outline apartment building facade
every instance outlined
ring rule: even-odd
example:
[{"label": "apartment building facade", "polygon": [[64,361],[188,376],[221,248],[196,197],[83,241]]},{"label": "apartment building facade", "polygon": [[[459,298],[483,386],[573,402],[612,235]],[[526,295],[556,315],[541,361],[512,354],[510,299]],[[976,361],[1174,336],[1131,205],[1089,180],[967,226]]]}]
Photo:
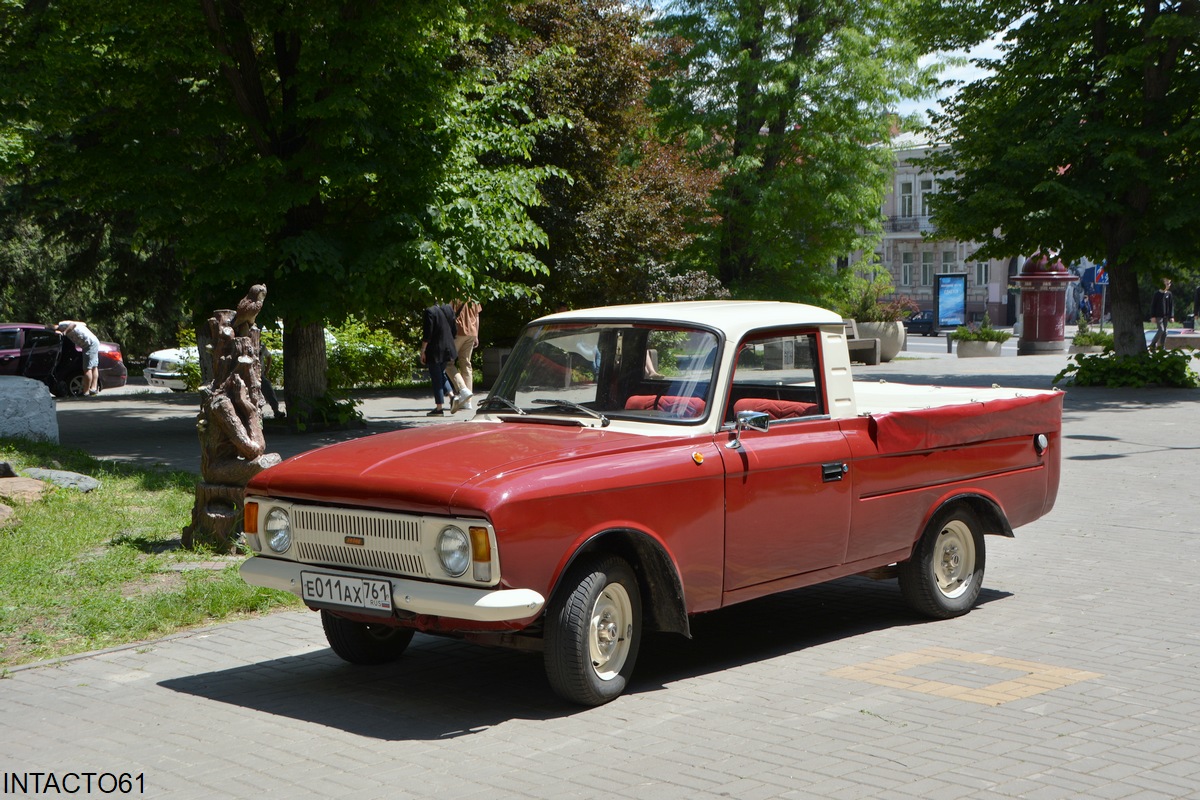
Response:
[{"label": "apartment building facade", "polygon": [[1016,275],[1022,262],[1019,255],[1004,259],[980,259],[974,255],[979,246],[973,242],[938,237],[929,205],[938,191],[941,175],[935,174],[922,162],[937,147],[918,137],[908,136],[895,139],[895,168],[891,188],[883,204],[884,232],[877,254],[879,261],[890,271],[897,294],[910,296],[923,309],[934,309],[937,274],[965,273],[967,277],[967,316],[971,321],[980,321],[986,312],[994,325],[1009,325],[1016,321],[1019,300],[1008,291],[1011,276]]}]

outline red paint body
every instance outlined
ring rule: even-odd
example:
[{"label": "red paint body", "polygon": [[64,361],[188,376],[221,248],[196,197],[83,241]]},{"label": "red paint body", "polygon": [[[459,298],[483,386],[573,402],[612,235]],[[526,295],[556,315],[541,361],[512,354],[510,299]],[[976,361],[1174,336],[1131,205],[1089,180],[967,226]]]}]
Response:
[{"label": "red paint body", "polygon": [[[966,495],[990,501],[1013,528],[1037,518],[1051,509],[1058,488],[1061,394],[1040,395],[844,419],[815,418],[773,423],[767,432],[743,431],[739,449],[727,448],[732,431],[656,436],[531,421],[481,422],[436,426],[378,435],[305,453],[258,475],[247,488],[247,495],[405,512],[486,517],[495,527],[503,588],[531,588],[548,598],[573,555],[592,537],[613,530],[633,531],[654,541],[667,553],[682,586],[687,613],[695,613],[904,560],[935,510],[949,499]],[[454,630],[453,620],[422,620],[422,628]],[[825,480],[827,464],[846,464],[842,479]],[[1045,434],[1049,445],[1038,454],[1033,439]]]}]

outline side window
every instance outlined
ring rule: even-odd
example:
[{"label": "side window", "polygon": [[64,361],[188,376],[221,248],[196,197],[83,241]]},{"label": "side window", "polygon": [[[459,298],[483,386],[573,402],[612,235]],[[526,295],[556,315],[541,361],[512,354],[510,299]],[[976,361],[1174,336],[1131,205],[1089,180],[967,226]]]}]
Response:
[{"label": "side window", "polygon": [[57,346],[60,342],[60,338],[58,334],[51,331],[41,331],[28,329],[25,335],[24,349],[28,350],[38,348]]},{"label": "side window", "polygon": [[738,412],[750,410],[766,413],[774,420],[789,420],[824,415],[826,411],[820,377],[817,335],[813,333],[779,335],[747,339],[740,344],[734,370],[731,392],[726,408],[725,422],[733,422]]},{"label": "side window", "polygon": [[0,349],[17,349],[18,332],[15,328],[10,330],[0,330]]}]

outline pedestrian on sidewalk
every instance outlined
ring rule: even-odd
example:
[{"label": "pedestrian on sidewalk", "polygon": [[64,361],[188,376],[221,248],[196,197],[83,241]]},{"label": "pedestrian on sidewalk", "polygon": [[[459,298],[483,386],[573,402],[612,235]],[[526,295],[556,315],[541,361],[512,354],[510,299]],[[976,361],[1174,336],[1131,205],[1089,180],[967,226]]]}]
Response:
[{"label": "pedestrian on sidewalk", "polygon": [[470,299],[456,299],[450,304],[455,313],[456,334],[454,342],[457,356],[448,372],[457,392],[451,404],[452,412],[456,412],[461,408],[473,410],[473,376],[472,355],[479,342],[481,303]]},{"label": "pedestrian on sidewalk", "polygon": [[1171,291],[1172,282],[1170,278],[1163,277],[1163,289],[1156,292],[1152,300],[1151,319],[1157,326],[1157,330],[1149,345],[1150,350],[1162,349],[1165,345],[1167,334],[1167,326],[1174,318],[1173,297]]},{"label": "pedestrian on sidewalk", "polygon": [[450,304],[433,304],[425,309],[423,321],[423,337],[419,352],[420,361],[427,368],[432,384],[435,406],[426,416],[444,416],[444,402],[447,395],[454,396],[454,390],[446,374],[446,366],[457,358],[454,342],[456,334],[454,312]]}]

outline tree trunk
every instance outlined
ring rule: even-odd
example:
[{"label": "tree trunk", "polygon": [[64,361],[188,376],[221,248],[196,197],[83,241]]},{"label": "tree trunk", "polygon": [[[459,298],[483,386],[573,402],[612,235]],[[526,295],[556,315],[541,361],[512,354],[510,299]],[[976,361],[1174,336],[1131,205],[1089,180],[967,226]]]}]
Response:
[{"label": "tree trunk", "polygon": [[285,323],[283,340],[284,350],[284,384],[286,408],[289,424],[293,429],[300,423],[306,423],[311,416],[315,404],[327,394],[327,359],[323,324],[318,322],[300,325]]},{"label": "tree trunk", "polygon": [[1114,351],[1117,356],[1131,356],[1144,354],[1146,350],[1145,332],[1143,324],[1144,316],[1139,295],[1137,273],[1129,263],[1115,264],[1111,261],[1109,269],[1114,346]]}]

